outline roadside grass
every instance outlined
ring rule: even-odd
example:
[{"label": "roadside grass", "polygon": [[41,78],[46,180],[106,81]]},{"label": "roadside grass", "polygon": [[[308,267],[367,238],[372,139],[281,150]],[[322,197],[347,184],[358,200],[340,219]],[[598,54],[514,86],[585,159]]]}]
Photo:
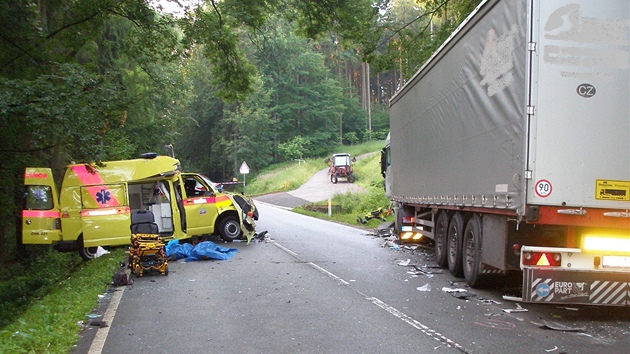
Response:
[{"label": "roadside grass", "polygon": [[[69,353],[78,339],[81,330],[80,321],[85,321],[87,317],[98,305],[98,295],[103,294],[111,283],[113,274],[121,261],[125,259],[126,248],[111,249],[110,253],[88,262],[82,261],[77,253],[60,253],[49,249],[41,255],[40,269],[36,268],[20,276],[15,276],[7,280],[3,279],[0,285],[2,290],[8,293],[22,291],[22,295],[7,299],[3,298],[2,319],[3,325],[0,329],[0,353]],[[28,293],[29,283],[38,282],[45,284],[32,292]],[[29,302],[28,306],[24,306],[24,301]]]},{"label": "roadside grass", "polygon": [[288,162],[278,165],[274,165],[264,170],[251,182],[247,182],[246,191],[248,196],[258,195],[267,193],[278,192],[284,192],[296,189],[302,184],[308,180],[312,175],[326,166],[323,162],[323,159],[316,159],[312,158],[303,160],[303,162]]}]

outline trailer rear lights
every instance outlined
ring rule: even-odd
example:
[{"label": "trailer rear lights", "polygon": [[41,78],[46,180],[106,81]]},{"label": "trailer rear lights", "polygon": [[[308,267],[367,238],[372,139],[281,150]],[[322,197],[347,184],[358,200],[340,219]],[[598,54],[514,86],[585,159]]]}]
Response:
[{"label": "trailer rear lights", "polygon": [[583,249],[591,251],[611,251],[630,252],[630,239],[626,238],[599,237],[597,236],[584,236],[583,243]]},{"label": "trailer rear lights", "polygon": [[522,264],[528,266],[555,267],[561,265],[562,257],[560,253],[542,252],[524,252],[522,255]]},{"label": "trailer rear lights", "polygon": [[402,224],[412,224],[414,223],[414,219],[413,216],[402,216]]}]

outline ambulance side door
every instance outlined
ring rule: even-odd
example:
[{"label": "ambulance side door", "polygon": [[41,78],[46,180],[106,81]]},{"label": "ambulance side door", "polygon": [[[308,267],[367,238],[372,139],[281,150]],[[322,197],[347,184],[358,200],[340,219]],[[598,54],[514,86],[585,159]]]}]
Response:
[{"label": "ambulance side door", "polygon": [[184,191],[184,205],[187,223],[187,234],[190,236],[209,234],[213,233],[218,213],[216,203],[216,192],[211,188],[196,174],[187,174],[185,173],[181,175]]},{"label": "ambulance side door", "polygon": [[80,186],[81,200],[82,204],[81,217],[83,236],[83,246],[87,248],[90,247],[124,245],[130,243],[130,210],[128,198],[127,187],[125,183],[114,183],[108,184],[85,186]]}]

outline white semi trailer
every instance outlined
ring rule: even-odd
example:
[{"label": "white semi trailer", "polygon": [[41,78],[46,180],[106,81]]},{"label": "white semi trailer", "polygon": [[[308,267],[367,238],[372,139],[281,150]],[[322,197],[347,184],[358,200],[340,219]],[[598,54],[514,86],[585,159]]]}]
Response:
[{"label": "white semi trailer", "polygon": [[592,304],[630,306],[630,1],[623,0],[485,0],[475,10],[390,101],[390,140],[384,150],[382,166],[386,181],[386,192],[396,208],[396,230],[404,243],[424,236],[434,240],[436,261],[456,276],[463,276],[472,287],[482,286],[486,279],[513,271],[523,271],[523,302]]}]

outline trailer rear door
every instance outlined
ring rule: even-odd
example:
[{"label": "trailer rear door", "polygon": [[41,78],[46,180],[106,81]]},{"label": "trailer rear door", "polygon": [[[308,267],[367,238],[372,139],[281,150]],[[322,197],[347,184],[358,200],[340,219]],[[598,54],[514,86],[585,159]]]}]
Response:
[{"label": "trailer rear door", "polygon": [[532,40],[536,48],[532,51],[530,126],[528,161],[532,176],[527,188],[527,202],[531,204],[564,206],[577,208],[584,207],[630,209],[630,75],[630,28],[630,2],[625,0],[591,1],[559,0],[553,1],[533,0],[533,23]]}]

